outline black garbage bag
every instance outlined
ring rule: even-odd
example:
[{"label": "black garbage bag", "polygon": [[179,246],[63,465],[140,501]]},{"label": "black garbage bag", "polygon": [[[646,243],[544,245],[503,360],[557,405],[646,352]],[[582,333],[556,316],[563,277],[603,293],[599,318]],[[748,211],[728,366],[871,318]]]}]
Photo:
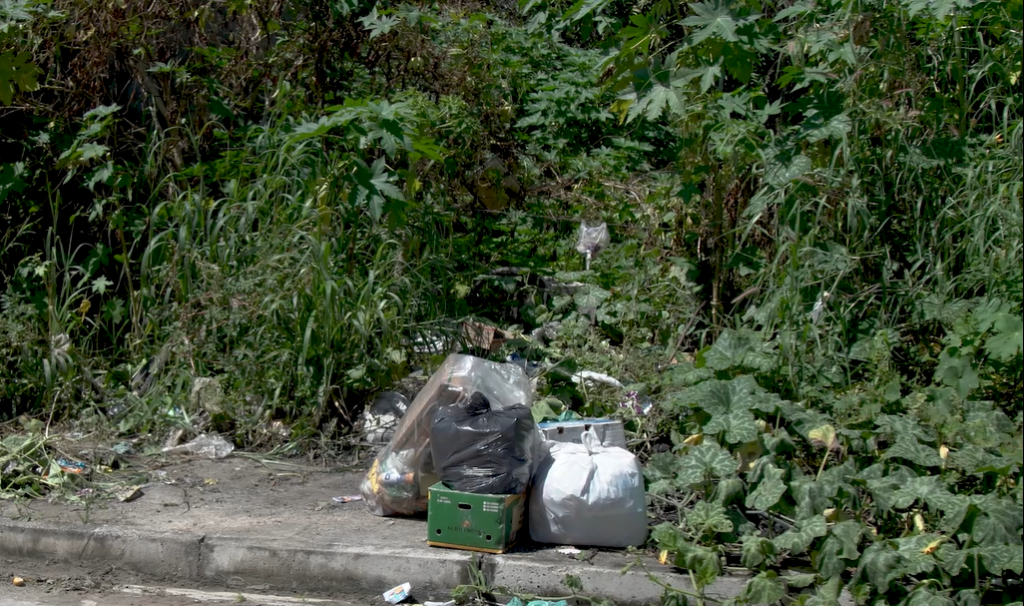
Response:
[{"label": "black garbage bag", "polygon": [[537,433],[530,409],[522,404],[503,409],[492,409],[490,402],[482,393],[476,392],[464,403],[439,407],[436,411],[430,435],[433,462],[442,482],[452,490],[481,494],[523,494],[528,487],[531,474],[531,461],[537,438]]}]

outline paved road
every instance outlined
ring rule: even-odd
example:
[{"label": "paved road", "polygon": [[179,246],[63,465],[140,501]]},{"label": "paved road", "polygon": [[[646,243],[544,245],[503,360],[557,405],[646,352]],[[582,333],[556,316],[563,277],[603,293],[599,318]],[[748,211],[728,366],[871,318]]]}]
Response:
[{"label": "paved road", "polygon": [[244,604],[248,606],[359,606],[350,602],[332,600],[305,598],[301,596],[279,596],[247,592],[213,591],[202,591],[186,589],[132,586],[125,586],[97,591],[73,592],[50,591],[46,588],[31,586],[19,588],[6,584],[0,587],[0,606],[194,606],[198,604]]}]

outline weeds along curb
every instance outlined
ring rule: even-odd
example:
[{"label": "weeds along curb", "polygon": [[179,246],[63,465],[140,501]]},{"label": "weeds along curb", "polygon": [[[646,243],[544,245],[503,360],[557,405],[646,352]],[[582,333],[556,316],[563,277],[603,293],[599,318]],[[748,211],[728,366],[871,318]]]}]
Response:
[{"label": "weeds along curb", "polygon": [[[489,585],[535,595],[562,595],[566,590],[562,582],[568,574],[581,580],[584,595],[609,599],[622,606],[661,603],[662,589],[648,579],[644,571],[635,568],[624,573],[618,560],[613,564],[576,562],[549,552],[485,556],[476,561],[470,552],[419,547],[405,548],[369,543],[313,545],[300,539],[291,544],[268,540],[182,533],[142,532],[118,527],[82,525],[76,526],[0,520],[0,558],[29,562],[57,562],[119,569],[163,581],[222,584],[267,584],[277,589],[326,592],[337,591],[377,594],[398,583],[411,582],[418,600],[446,598],[455,587],[471,582],[470,568],[478,565]],[[747,577],[724,577],[706,591],[709,598],[720,600],[740,595]],[[689,590],[690,582],[683,574],[658,572],[660,580],[675,587]]]}]

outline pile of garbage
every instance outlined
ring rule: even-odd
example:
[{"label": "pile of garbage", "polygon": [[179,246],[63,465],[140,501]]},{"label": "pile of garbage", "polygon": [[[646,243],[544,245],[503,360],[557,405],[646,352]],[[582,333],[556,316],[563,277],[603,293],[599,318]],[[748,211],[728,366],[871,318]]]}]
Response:
[{"label": "pile of garbage", "polygon": [[526,525],[534,542],[616,548],[641,545],[648,537],[646,502],[641,465],[624,446],[624,435],[602,423],[578,423],[568,427],[538,427],[531,413],[533,394],[530,377],[520,364],[493,362],[472,356],[453,354],[440,366],[401,417],[389,444],[378,455],[362,482],[361,493],[371,512],[379,516],[428,514],[428,544],[495,553],[506,551],[522,536]]}]

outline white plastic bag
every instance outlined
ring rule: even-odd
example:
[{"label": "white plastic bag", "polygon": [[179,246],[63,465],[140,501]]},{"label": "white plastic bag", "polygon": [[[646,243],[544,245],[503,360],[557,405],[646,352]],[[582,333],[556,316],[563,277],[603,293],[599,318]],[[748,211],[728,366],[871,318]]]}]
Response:
[{"label": "white plastic bag", "polygon": [[645,493],[641,466],[634,455],[622,448],[601,446],[598,436],[591,430],[584,433],[581,444],[548,442],[549,453],[541,463],[536,475],[529,508],[530,534],[534,541],[553,544],[621,548],[643,545],[648,535]]}]

